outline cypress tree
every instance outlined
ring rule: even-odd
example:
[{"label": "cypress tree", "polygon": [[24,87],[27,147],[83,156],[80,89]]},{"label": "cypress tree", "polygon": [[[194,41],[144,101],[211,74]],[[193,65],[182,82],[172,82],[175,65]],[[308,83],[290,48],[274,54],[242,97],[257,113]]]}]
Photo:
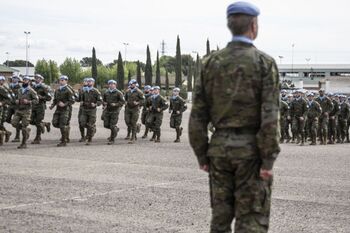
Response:
[{"label": "cypress tree", "polygon": [[122,57],[120,51],[118,55],[117,66],[117,75],[118,89],[122,91],[123,89],[124,91],[124,69]]},{"label": "cypress tree", "polygon": [[182,73],[181,62],[182,64],[181,58],[180,41],[179,36],[177,36],[176,53],[176,57],[175,74],[175,86],[181,88],[182,82]]},{"label": "cypress tree", "polygon": [[210,44],[209,39],[207,39],[206,46],[206,55],[209,55],[210,53]]},{"label": "cypress tree", "polygon": [[141,62],[137,61],[137,72],[136,77],[137,75],[137,81],[139,85],[140,90],[142,88],[141,73],[141,68],[140,63]]},{"label": "cypress tree", "polygon": [[160,70],[159,57],[159,53],[157,50],[157,54],[156,67],[156,85],[160,87],[161,87],[161,83]]},{"label": "cypress tree", "polygon": [[149,47],[147,44],[147,57],[145,69],[145,85],[152,85],[152,68],[151,57]]},{"label": "cypress tree", "polygon": [[193,88],[192,87],[192,63],[190,63],[189,66],[188,71],[189,69],[187,79],[187,90],[188,92],[192,92]]},{"label": "cypress tree", "polygon": [[128,74],[128,84],[131,80],[131,73],[129,69]]},{"label": "cypress tree", "polygon": [[195,66],[195,73],[193,82],[193,86],[197,85],[196,84],[196,80],[200,77],[200,61],[199,54],[197,54],[197,56]]},{"label": "cypress tree", "polygon": [[92,52],[92,56],[91,71],[92,76],[95,80],[96,84],[98,85],[101,83],[97,82],[100,80],[97,80],[97,69],[96,54],[95,48],[93,46]]},{"label": "cypress tree", "polygon": [[166,94],[168,97],[169,87],[169,81],[168,72],[166,69],[165,80],[165,84]]}]

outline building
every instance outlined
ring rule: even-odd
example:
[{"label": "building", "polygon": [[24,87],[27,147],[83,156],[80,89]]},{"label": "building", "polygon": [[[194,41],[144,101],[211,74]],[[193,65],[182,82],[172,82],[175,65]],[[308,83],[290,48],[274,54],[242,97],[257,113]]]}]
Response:
[{"label": "building", "polygon": [[8,67],[4,65],[1,65],[0,63],[0,75],[6,77],[7,79],[12,77],[12,75],[16,73],[17,71],[18,73],[18,70],[13,68]]},{"label": "building", "polygon": [[349,77],[350,79],[350,64],[292,64],[278,64],[279,72],[281,77],[285,78],[283,77],[289,78],[287,77],[302,78],[320,78],[343,77]]},{"label": "building", "polygon": [[[15,74],[18,75],[26,75],[26,67],[10,67],[17,70],[16,71]],[[35,72],[35,67],[28,67],[28,75],[30,76],[34,76]]]}]

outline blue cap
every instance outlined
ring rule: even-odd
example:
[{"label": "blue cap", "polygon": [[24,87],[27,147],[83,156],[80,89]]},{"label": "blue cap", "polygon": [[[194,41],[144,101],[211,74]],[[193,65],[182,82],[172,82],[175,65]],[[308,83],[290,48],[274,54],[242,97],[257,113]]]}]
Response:
[{"label": "blue cap", "polygon": [[153,86],[154,91],[156,89],[160,90],[160,87],[158,86]]},{"label": "blue cap", "polygon": [[146,85],[145,87],[144,85],[144,90],[150,90],[151,88],[151,86],[150,85]]},{"label": "blue cap", "polygon": [[176,87],[172,90],[175,91],[180,92],[180,88]]},{"label": "blue cap", "polygon": [[0,76],[0,81],[5,81],[5,77],[4,76]]},{"label": "blue cap", "polygon": [[239,1],[241,2],[236,2],[228,6],[227,11],[227,17],[233,14],[244,14],[253,16],[257,16],[261,13],[260,12],[259,8],[248,2],[247,2]]},{"label": "blue cap", "polygon": [[129,81],[129,85],[136,84],[137,84],[137,81],[134,79],[133,79]]},{"label": "blue cap", "polygon": [[23,79],[24,80],[30,80],[32,79],[28,76],[24,76]]},{"label": "blue cap", "polygon": [[114,80],[110,80],[109,79],[108,84],[114,83],[112,84],[116,84],[118,83]]},{"label": "blue cap", "polygon": [[59,79],[62,80],[68,80],[68,76],[64,75],[62,75],[62,77],[61,75]]},{"label": "blue cap", "polygon": [[86,80],[89,82],[95,82],[94,78],[90,77]]}]

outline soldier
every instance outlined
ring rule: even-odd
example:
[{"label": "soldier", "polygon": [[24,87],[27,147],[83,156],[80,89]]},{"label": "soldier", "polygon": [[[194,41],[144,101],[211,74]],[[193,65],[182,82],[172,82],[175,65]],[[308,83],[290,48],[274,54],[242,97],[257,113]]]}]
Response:
[{"label": "soldier", "polygon": [[290,119],[289,112],[289,107],[287,103],[281,99],[280,102],[280,130],[281,134],[280,143],[283,143],[285,138],[287,138],[286,135],[287,135],[285,131],[288,118],[289,117]]},{"label": "soldier", "polygon": [[330,112],[329,117],[329,130],[328,134],[329,138],[328,144],[334,144],[336,140],[338,137],[337,133],[338,127],[338,116],[340,111],[339,100],[338,95],[334,95],[333,93],[328,93],[328,97],[332,100],[333,106],[333,110]]},{"label": "soldier", "polygon": [[18,93],[18,98],[17,96],[16,102],[17,108],[14,116],[11,122],[14,128],[18,128],[23,131],[22,132],[22,141],[20,146],[18,146],[18,149],[23,149],[27,148],[27,144],[26,143],[30,135],[30,128],[28,128],[30,122],[32,110],[32,105],[38,104],[39,100],[37,94],[30,86],[29,84],[31,79],[27,76],[23,76],[23,83],[21,88]]},{"label": "soldier", "polygon": [[87,129],[86,140],[86,145],[90,145],[91,142],[93,137],[96,132],[96,116],[97,106],[100,106],[102,103],[102,99],[101,94],[98,89],[94,88],[95,79],[91,78],[87,78],[87,86],[84,90],[82,94],[81,99],[80,106],[82,106],[82,113],[81,111],[80,121],[83,127]]},{"label": "soldier", "polygon": [[345,95],[341,95],[339,96],[340,102],[340,110],[338,118],[338,125],[341,139],[340,143],[344,143],[345,138],[347,133],[347,125],[350,114],[350,108],[348,104],[347,102],[346,104],[346,99],[347,99]]},{"label": "soldier", "polygon": [[[226,48],[212,53],[204,59],[200,77],[196,82],[194,94],[194,100],[189,123],[189,136],[191,145],[197,157],[201,169],[209,173],[210,181],[212,210],[211,233],[224,232],[231,232],[231,223],[235,217],[235,232],[268,232],[270,207],[273,164],[280,150],[279,145],[279,80],[277,66],[273,58],[260,51],[253,45],[253,41],[257,36],[258,29],[257,18],[259,11],[255,6],[245,2],[238,2],[229,6],[227,10],[228,27],[233,34],[233,38]],[[207,126],[210,121],[216,129],[209,143]]]},{"label": "soldier", "polygon": [[3,76],[0,76],[0,146],[2,146],[5,138],[5,142],[8,142],[11,134],[11,132],[6,129],[4,125],[6,119],[8,107],[12,100],[12,96],[9,89],[4,85],[6,80],[7,79]]},{"label": "soldier", "polygon": [[320,89],[319,92],[319,96],[314,100],[317,101],[319,103],[322,109],[322,113],[320,117],[319,126],[319,135],[321,143],[321,145],[327,145],[328,131],[329,114],[333,109],[333,104],[331,100],[326,96],[325,95],[325,91],[324,89]]},{"label": "soldier", "polygon": [[[291,93],[287,95],[287,99],[286,103],[288,104],[289,112],[289,113],[286,120],[285,128],[284,130],[286,139],[286,143],[288,143],[292,138],[290,135],[290,130],[292,123],[290,113],[290,107],[293,100],[293,93],[292,95]],[[293,140],[294,140],[294,134],[293,136]]]},{"label": "soldier", "polygon": [[[22,79],[16,75],[11,77],[11,82],[9,85],[13,101],[10,104],[8,108],[6,120],[7,123],[11,124],[12,119],[15,114],[17,107],[15,101],[18,97],[18,93],[21,87],[20,82],[22,82]],[[16,128],[16,133],[15,138],[11,141],[14,142],[20,142],[20,129],[18,128]]]},{"label": "soldier", "polygon": [[[78,117],[79,129],[81,136],[79,142],[85,142],[86,138],[85,133],[85,129],[81,121],[82,118],[81,117],[83,109],[83,106],[81,105],[79,105]],[[84,90],[87,88],[87,84],[88,78],[84,78],[83,81],[83,85],[78,91],[78,98],[76,100],[77,102],[81,102],[81,99],[83,95]],[[103,121],[103,118],[102,119]]]},{"label": "soldier", "polygon": [[173,95],[170,100],[169,114],[170,113],[171,113],[170,122],[170,127],[176,129],[176,138],[174,142],[176,143],[180,142],[180,137],[182,133],[183,128],[181,127],[182,117],[183,112],[186,111],[187,107],[185,100],[180,96],[179,97],[180,89],[176,87],[176,88],[173,89]]},{"label": "soldier", "polygon": [[145,100],[143,106],[142,112],[141,115],[141,123],[145,125],[145,131],[143,137],[142,135],[143,140],[145,138],[147,138],[149,130],[148,124],[146,124],[146,120],[149,114],[149,110],[151,106],[151,98],[152,94],[151,87],[150,85],[146,85],[144,88],[144,94]]},{"label": "soldier", "polygon": [[70,90],[73,94],[73,100],[72,104],[70,104],[68,105],[69,111],[67,126],[67,132],[66,139],[66,143],[69,143],[70,141],[70,128],[71,130],[70,123],[72,115],[73,108],[72,106],[76,100],[77,102],[79,98],[79,94],[76,92],[75,91],[73,87],[67,83],[67,88],[70,89]]},{"label": "soldier", "polygon": [[[350,143],[349,131],[350,129],[350,113],[347,121],[346,134],[346,142],[349,143]],[[348,103],[350,106],[350,97],[348,97]]]},{"label": "soldier", "polygon": [[161,130],[161,126],[163,118],[163,111],[165,111],[168,107],[168,105],[164,97],[160,95],[160,87],[158,86],[154,86],[153,89],[153,94],[151,98],[152,104],[151,106],[149,115],[147,119],[149,125],[152,125],[153,137],[149,140],[157,143],[160,142]]},{"label": "soldier", "polygon": [[51,106],[50,105],[50,110],[52,110],[56,105],[56,109],[53,116],[52,123],[53,126],[60,129],[61,135],[60,143],[57,144],[58,147],[66,146],[68,138],[68,134],[70,107],[74,102],[74,93],[68,87],[68,77],[64,75],[62,75],[59,79],[59,84],[60,86],[55,90],[53,102]]},{"label": "soldier", "polygon": [[318,102],[314,101],[314,97],[313,93],[310,93],[307,95],[308,99],[307,105],[308,107],[306,125],[306,129],[311,138],[311,142],[310,145],[316,145],[317,132],[318,126],[318,120],[321,114],[322,110]]},{"label": "soldier", "polygon": [[109,138],[108,145],[113,145],[119,129],[117,126],[120,111],[125,102],[124,98],[123,93],[116,88],[117,82],[114,80],[109,80],[108,83],[109,88],[106,91],[103,96],[103,103],[104,113],[103,115],[104,127],[111,130],[111,134]]},{"label": "soldier", "polygon": [[35,74],[35,81],[33,84],[33,88],[36,92],[38,96],[39,100],[38,104],[33,105],[32,110],[31,120],[31,124],[36,126],[37,130],[36,132],[36,136],[32,144],[40,144],[41,138],[41,134],[45,132],[45,127],[47,130],[47,132],[50,132],[50,125],[52,125],[48,122],[43,122],[45,115],[46,103],[47,101],[51,101],[52,97],[50,91],[50,87],[46,85],[43,83],[44,77],[39,74]]},{"label": "soldier", "polygon": [[286,102],[288,98],[288,95],[286,90],[284,89],[282,90],[281,91],[281,100],[285,101]]},{"label": "soldier", "polygon": [[142,92],[138,87],[137,89],[137,82],[135,79],[131,79],[129,83],[129,88],[126,92],[125,95],[125,99],[126,103],[124,116],[125,122],[128,128],[127,131],[127,136],[124,140],[129,140],[128,144],[132,144],[135,142],[138,129],[137,122],[139,117],[140,109],[144,102],[144,96]]},{"label": "soldier", "polygon": [[296,93],[296,97],[293,101],[291,105],[290,111],[292,122],[292,131],[297,140],[296,144],[302,143],[300,145],[304,145],[305,136],[304,133],[305,123],[307,112],[307,103],[305,99],[301,96],[302,91],[297,89]]}]

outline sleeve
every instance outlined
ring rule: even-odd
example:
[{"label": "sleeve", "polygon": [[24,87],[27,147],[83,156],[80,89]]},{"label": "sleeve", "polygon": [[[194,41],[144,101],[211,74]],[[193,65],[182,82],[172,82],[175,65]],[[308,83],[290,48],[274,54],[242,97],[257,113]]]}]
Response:
[{"label": "sleeve", "polygon": [[31,99],[30,100],[32,101],[32,105],[38,104],[39,103],[39,99],[37,94],[34,90],[32,91],[31,92]]},{"label": "sleeve", "polygon": [[199,165],[204,165],[209,163],[209,160],[207,156],[208,144],[208,125],[210,121],[209,106],[206,100],[205,83],[204,84],[205,74],[205,67],[201,70],[201,74],[195,84],[193,104],[190,116],[189,123],[189,138],[190,144],[193,149],[198,161]]},{"label": "sleeve", "polygon": [[51,91],[50,87],[48,86],[46,86],[45,89],[45,93],[44,100],[47,101],[51,101],[52,100]]},{"label": "sleeve", "polygon": [[121,107],[125,104],[125,100],[123,95],[121,92],[117,94],[119,95],[118,105]]},{"label": "sleeve", "polygon": [[96,97],[97,103],[96,101],[97,106],[100,106],[102,103],[103,102],[101,94],[97,89],[96,91]]},{"label": "sleeve", "polygon": [[274,162],[280,152],[279,141],[279,100],[280,102],[279,93],[279,82],[278,71],[276,63],[273,60],[270,64],[266,64],[267,68],[263,67],[263,70],[265,70],[265,75],[263,72],[262,82],[261,105],[261,121],[260,128],[257,134],[257,144],[262,162],[262,169],[271,170]]},{"label": "sleeve", "polygon": [[167,102],[163,97],[162,99],[162,111],[165,111],[169,106]]},{"label": "sleeve", "polygon": [[187,105],[185,100],[184,99],[181,103],[182,107],[181,105],[181,112],[185,112],[187,109]]}]

